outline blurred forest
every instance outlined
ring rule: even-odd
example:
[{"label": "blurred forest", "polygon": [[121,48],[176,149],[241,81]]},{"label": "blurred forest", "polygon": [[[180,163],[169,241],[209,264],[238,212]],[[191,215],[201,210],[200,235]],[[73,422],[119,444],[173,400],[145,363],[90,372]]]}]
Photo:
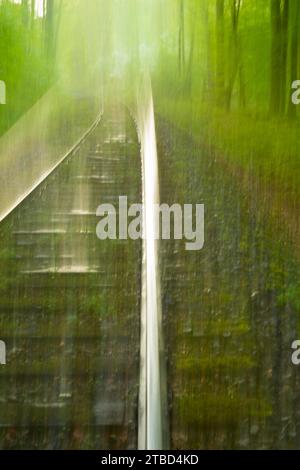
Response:
[{"label": "blurred forest", "polygon": [[[195,96],[201,91],[201,98],[209,101],[213,105],[230,110],[243,108],[244,112],[261,113],[269,113],[276,115],[295,117],[296,110],[291,101],[291,84],[299,75],[300,61],[299,37],[300,5],[298,0],[216,0],[212,1],[204,0],[169,0],[161,2],[161,11],[165,12],[168,3],[170,11],[170,15],[162,14],[162,29],[161,34],[164,39],[161,43],[161,59],[165,66],[163,75],[169,83],[170,72],[170,64],[163,59],[167,55],[172,63],[172,68],[179,80],[181,92]],[[176,27],[173,34],[165,34],[171,26],[169,18],[175,19]],[[177,58],[176,63],[172,58],[176,54]]]},{"label": "blurred forest", "polygon": [[[161,247],[162,307],[168,358],[168,372],[172,441],[175,448],[300,448],[300,376],[290,359],[291,345],[300,332],[300,285],[299,281],[300,235],[299,209],[300,183],[299,108],[292,102],[293,82],[300,79],[300,0],[0,0],[0,79],[7,84],[7,104],[0,107],[0,136],[45,94],[40,106],[52,110],[52,95],[46,93],[56,81],[62,86],[64,99],[58,95],[58,119],[52,119],[49,126],[51,138],[47,141],[48,122],[38,118],[42,129],[34,129],[45,149],[74,133],[68,132],[89,128],[91,103],[104,103],[105,113],[118,98],[132,110],[136,104],[141,74],[145,70],[151,73],[156,127],[161,201],[168,203],[205,203],[205,248],[190,257],[175,239]],[[45,361],[43,353],[33,366],[37,373],[37,394],[48,400],[49,410],[39,398],[36,408],[44,423],[52,421],[52,402],[57,406],[57,424],[70,423],[70,435],[82,433],[82,446],[95,447],[100,442],[89,423],[98,403],[93,397],[101,397],[104,380],[100,372],[107,357],[115,358],[110,384],[122,383],[118,358],[128,358],[125,346],[134,344],[122,335],[127,332],[128,292],[132,295],[132,310],[140,287],[124,274],[126,270],[139,280],[140,261],[134,248],[123,258],[117,242],[112,251],[104,245],[94,245],[96,238],[77,238],[77,234],[94,234],[94,226],[72,221],[74,216],[93,221],[99,188],[103,188],[102,198],[114,197],[132,188],[135,201],[140,195],[140,155],[131,137],[126,143],[136,150],[134,160],[118,167],[119,153],[107,152],[110,148],[126,153],[118,140],[108,140],[100,133],[90,150],[83,149],[81,173],[74,159],[74,175],[67,166],[58,177],[59,193],[54,178],[51,192],[35,193],[25,208],[31,232],[24,223],[24,207],[9,219],[2,236],[0,286],[3,331],[12,336],[40,328],[41,336],[48,339],[53,329],[52,313],[58,313],[61,324],[59,344],[68,346],[64,354],[54,352],[49,361],[62,393],[52,395],[52,378],[48,383],[41,377]],[[27,271],[20,271],[20,293],[16,287],[15,239],[22,258],[31,264],[32,246],[36,246],[38,255],[32,263],[69,263],[69,250],[92,267],[100,246],[99,257],[103,286],[82,281],[78,289],[78,307],[66,281],[50,276],[37,298],[40,275],[31,286]],[[72,370],[77,331],[97,330],[101,319],[103,341],[98,352],[89,356],[97,359],[100,350],[99,382],[89,382],[93,395],[74,385],[77,416],[69,405],[70,394],[65,392],[64,373]],[[5,447],[36,441],[36,446],[64,446],[65,429],[55,445],[56,430],[44,439],[43,433],[17,435],[7,429]],[[35,154],[22,145],[19,159],[9,174],[18,187],[18,175],[29,174],[28,161],[32,159],[36,168]],[[31,414],[23,411],[22,395],[19,415],[15,419],[15,399],[13,395],[9,407],[2,401],[10,420],[31,425]],[[113,109],[106,132],[124,119]],[[1,162],[15,159],[16,138]],[[48,230],[49,204],[59,231]],[[23,393],[35,407],[30,383]],[[80,115],[81,126],[71,118],[74,106]],[[68,400],[67,415],[61,415],[61,400]],[[60,194],[64,195],[68,210],[61,212]],[[119,286],[119,273],[130,286]],[[78,363],[87,366],[79,348]],[[81,431],[82,423],[88,423],[89,432]],[[28,137],[28,127],[20,125],[21,131]],[[95,199],[92,207],[88,205],[89,193]],[[103,167],[101,152],[109,157]],[[39,240],[31,245],[28,234]],[[77,291],[77,283],[70,281],[71,288]],[[34,126],[28,113],[30,133]],[[83,99],[91,94],[87,107]],[[28,307],[33,315],[23,315]],[[31,356],[26,365],[32,369]],[[114,325],[120,319],[119,330]]]},{"label": "blurred forest", "polygon": [[154,69],[156,101],[156,107],[165,117],[177,122],[179,127],[188,131],[201,144],[209,147],[229,174],[238,179],[249,195],[249,187],[258,192],[263,207],[281,221],[299,247],[300,146],[299,141],[299,109],[292,101],[292,83],[300,77],[300,1],[295,0],[164,0],[160,2],[160,41],[158,45],[158,64]]},{"label": "blurred forest", "polygon": [[6,83],[7,104],[1,108],[0,135],[6,130],[25,112],[34,104],[49,87],[55,78],[54,64],[56,49],[56,41],[59,23],[59,19],[62,2],[57,0],[1,0],[0,5],[0,35],[1,39],[0,46],[0,79]]},{"label": "blurred forest", "polygon": [[229,172],[249,186],[249,178],[254,178],[263,200],[268,200],[268,210],[287,218],[287,227],[294,237],[299,231],[297,204],[300,194],[300,170],[298,128],[299,111],[291,99],[293,92],[292,83],[300,77],[300,0],[110,0],[106,2],[101,0],[1,0],[0,5],[1,59],[0,64],[0,77],[7,85],[7,104],[1,108],[0,134],[10,127],[50,86],[58,78],[64,78],[67,87],[79,90],[79,82],[88,83],[89,75],[97,73],[106,84],[117,78],[127,89],[134,88],[134,78],[144,67],[151,68],[156,111],[186,130],[199,142],[212,147]]}]

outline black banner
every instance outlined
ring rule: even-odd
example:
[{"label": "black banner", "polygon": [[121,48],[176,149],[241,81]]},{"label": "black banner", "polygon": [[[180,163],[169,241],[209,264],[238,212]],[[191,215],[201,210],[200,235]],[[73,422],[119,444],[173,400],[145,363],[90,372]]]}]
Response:
[{"label": "black banner", "polygon": [[188,466],[196,468],[220,468],[222,467],[239,468],[242,464],[266,466],[268,468],[277,464],[281,467],[299,462],[300,455],[298,451],[167,451],[163,452],[159,451],[58,451],[53,451],[1,451],[0,456],[1,464],[8,463],[15,463],[30,464],[31,468],[35,463],[39,466],[45,464],[50,466],[57,463],[63,464],[74,467],[82,467],[89,464],[89,468],[101,468],[105,469],[109,466],[120,466],[128,469],[146,465],[152,466],[156,465],[171,466]]}]

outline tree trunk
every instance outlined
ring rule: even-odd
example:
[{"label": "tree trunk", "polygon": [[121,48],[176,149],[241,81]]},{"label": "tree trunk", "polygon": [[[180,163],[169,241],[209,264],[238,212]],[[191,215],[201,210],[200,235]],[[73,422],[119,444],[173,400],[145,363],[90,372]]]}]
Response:
[{"label": "tree trunk", "polygon": [[45,32],[45,39],[46,51],[47,55],[49,58],[53,58],[54,52],[53,48],[54,42],[54,5],[55,1],[53,0],[48,0],[46,1]]},{"label": "tree trunk", "polygon": [[211,39],[212,39],[210,34],[209,23],[210,16],[209,12],[208,3],[204,2],[203,6],[201,3],[201,17],[204,33],[205,42],[206,46],[205,51],[205,60],[206,72],[203,78],[203,87],[202,91],[203,95],[203,99],[211,101],[213,92],[212,89],[213,77],[215,72],[212,66],[211,57],[211,48],[212,50]]},{"label": "tree trunk", "polygon": [[22,4],[22,11],[23,23],[27,28],[29,24],[29,0],[22,0],[21,6]]},{"label": "tree trunk", "polygon": [[283,6],[281,26],[281,64],[280,68],[281,72],[281,80],[280,87],[281,85],[280,96],[280,113],[283,114],[285,113],[287,96],[288,94],[289,87],[287,87],[287,64],[288,42],[288,32],[289,16],[289,12],[290,0],[284,0]]},{"label": "tree trunk", "polygon": [[224,63],[224,56],[225,52],[224,43],[224,0],[216,0],[216,37],[217,41],[216,64],[216,74],[217,100],[218,104],[223,105],[224,103],[225,76]]},{"label": "tree trunk", "polygon": [[179,11],[179,29],[178,50],[178,60],[179,74],[181,75],[184,70],[185,64],[185,30],[184,9],[184,5],[183,1],[185,0],[180,0]]},{"label": "tree trunk", "polygon": [[33,24],[35,17],[35,0],[31,0],[31,26],[33,26]]},{"label": "tree trunk", "polygon": [[192,71],[194,53],[195,37],[195,23],[193,20],[192,25],[191,41],[189,55],[186,73],[185,90],[189,93],[191,92],[192,84],[192,77],[193,69]]},{"label": "tree trunk", "polygon": [[228,79],[226,91],[226,108],[229,110],[231,106],[232,97],[232,93],[234,88],[237,76],[239,77],[239,93],[240,103],[244,108],[246,101],[246,92],[244,79],[243,68],[241,61],[241,46],[239,42],[238,33],[238,29],[239,19],[241,4],[241,0],[232,0],[231,10],[232,30],[232,36],[231,45],[230,49],[231,53],[229,64],[230,64],[229,69]]},{"label": "tree trunk", "polygon": [[281,26],[281,11],[280,0],[270,0],[271,28],[271,56],[270,79],[270,101],[269,106],[270,112],[274,114],[278,114],[280,109],[281,95]]},{"label": "tree trunk", "polygon": [[[298,67],[298,39],[299,17],[299,5],[298,0],[291,5],[290,12],[290,16],[291,20],[290,25],[290,55],[289,53],[290,59],[290,83],[298,79],[297,75]],[[293,104],[291,99],[289,97],[288,106],[288,115],[291,119],[296,117],[296,106]]]}]

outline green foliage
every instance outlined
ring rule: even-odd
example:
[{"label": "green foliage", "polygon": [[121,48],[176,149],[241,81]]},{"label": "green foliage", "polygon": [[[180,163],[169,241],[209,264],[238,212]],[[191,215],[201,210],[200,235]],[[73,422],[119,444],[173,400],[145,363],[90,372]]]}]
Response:
[{"label": "green foliage", "polygon": [[29,7],[29,3],[22,5],[8,1],[0,2],[0,34],[1,38],[0,47],[0,79],[4,81],[6,85],[6,105],[0,106],[0,135],[4,133],[25,112],[34,104],[49,87],[54,78],[53,64],[49,59],[45,51],[44,36],[44,23],[43,18],[32,16]]},{"label": "green foliage", "polygon": [[300,313],[300,282],[289,285],[285,291],[278,296],[278,302],[279,306],[283,306],[288,303],[289,304],[293,307],[294,307],[297,312]]},{"label": "green foliage", "polygon": [[231,370],[245,370],[254,367],[255,363],[250,356],[246,355],[241,355],[237,356],[231,355],[221,355],[219,356],[213,355],[209,356],[198,358],[193,357],[180,357],[177,361],[177,369],[178,373],[188,373],[197,374],[197,372],[201,372],[206,373],[218,368],[222,369]]},{"label": "green foliage", "polygon": [[[298,108],[291,101],[293,81],[300,78],[299,44],[299,31],[300,13],[297,3],[286,0],[275,2],[281,7],[274,12],[271,7],[272,2],[264,2],[257,0],[240,1],[220,0],[203,0],[200,5],[197,0],[184,1],[184,11],[180,10],[178,0],[175,7],[176,27],[172,21],[166,21],[163,35],[167,38],[159,53],[154,75],[156,111],[189,133],[197,142],[204,146],[226,171],[241,183],[246,195],[254,187],[265,211],[270,212],[274,219],[284,220],[284,226],[299,248],[299,236],[297,208],[300,195],[299,131]],[[184,45],[178,46],[178,31],[184,24]],[[182,47],[185,52],[185,62],[179,66],[179,58],[182,54]],[[280,24],[278,32],[275,25]],[[274,24],[274,15],[278,17]]]},{"label": "green foliage", "polygon": [[184,417],[185,422],[190,425],[200,425],[206,423],[213,425],[220,425],[229,424],[235,422],[240,423],[242,419],[249,417],[254,418],[264,418],[271,415],[272,409],[269,404],[262,399],[244,397],[240,395],[232,394],[202,394],[200,399],[196,396],[183,396],[175,398],[175,403],[178,408],[178,412],[179,416]]}]

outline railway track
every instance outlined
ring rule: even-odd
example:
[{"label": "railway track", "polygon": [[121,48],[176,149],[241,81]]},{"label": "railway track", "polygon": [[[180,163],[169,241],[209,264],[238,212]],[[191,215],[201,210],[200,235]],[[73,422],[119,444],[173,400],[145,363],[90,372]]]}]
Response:
[{"label": "railway track", "polygon": [[0,442],[3,449],[50,448],[65,448],[128,449],[137,447],[137,422],[138,406],[141,243],[128,240],[99,240],[96,236],[96,207],[103,202],[115,203],[120,194],[127,194],[129,203],[141,200],[140,151],[134,123],[124,108],[116,107],[111,109],[78,147],[20,204],[2,221],[0,238],[1,281],[0,319],[1,337],[7,345],[7,365],[0,368],[0,411],[1,419]]}]

